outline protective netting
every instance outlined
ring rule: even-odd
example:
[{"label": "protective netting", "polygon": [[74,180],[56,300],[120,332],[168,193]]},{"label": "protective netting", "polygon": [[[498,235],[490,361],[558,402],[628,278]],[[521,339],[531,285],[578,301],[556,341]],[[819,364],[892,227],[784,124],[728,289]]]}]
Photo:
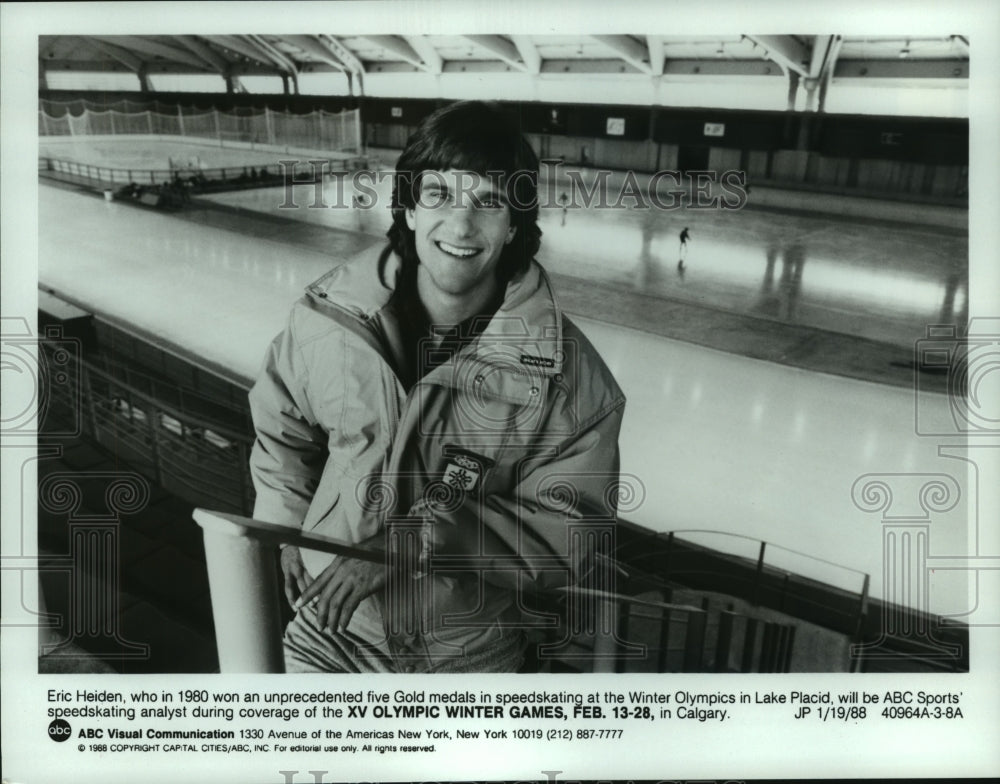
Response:
[{"label": "protective netting", "polygon": [[267,109],[252,111],[247,109],[225,112],[219,110],[156,104],[156,108],[126,100],[107,106],[99,106],[82,99],[68,102],[42,100],[39,112],[39,136],[139,135],[143,134],[184,136],[218,140],[222,145],[228,142],[272,145],[313,150],[331,150],[359,152],[361,145],[360,111],[356,109],[337,112],[313,111],[307,114],[295,114]]}]

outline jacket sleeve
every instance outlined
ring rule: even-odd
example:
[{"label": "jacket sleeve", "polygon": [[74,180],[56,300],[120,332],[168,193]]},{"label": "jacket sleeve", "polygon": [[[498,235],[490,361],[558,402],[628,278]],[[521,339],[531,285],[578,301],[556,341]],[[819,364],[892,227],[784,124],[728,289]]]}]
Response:
[{"label": "jacket sleeve", "polygon": [[319,481],[326,458],[327,433],[316,423],[306,392],[308,372],[294,334],[294,312],[284,331],[273,340],[268,349],[261,372],[249,395],[249,400],[256,436],[250,459],[250,468],[256,495],[253,518],[266,522],[297,528],[301,526]]},{"label": "jacket sleeve", "polygon": [[425,539],[425,559],[431,546],[435,555],[485,555],[484,562],[493,564],[483,575],[489,582],[511,588],[547,590],[578,580],[584,570],[592,568],[593,548],[587,544],[589,537],[581,527],[573,534],[574,524],[587,520],[606,532],[615,522],[620,479],[618,438],[624,410],[624,399],[597,414],[564,441],[521,463],[511,490],[494,493],[473,501],[468,499],[455,511],[426,510],[423,519],[434,528]]}]

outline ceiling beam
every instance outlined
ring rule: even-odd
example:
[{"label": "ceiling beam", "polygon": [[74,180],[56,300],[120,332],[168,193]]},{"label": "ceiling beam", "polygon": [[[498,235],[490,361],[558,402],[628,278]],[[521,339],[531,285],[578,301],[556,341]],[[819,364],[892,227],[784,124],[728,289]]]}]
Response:
[{"label": "ceiling beam", "polygon": [[256,46],[234,35],[211,35],[202,37],[230,50],[271,68],[275,68],[275,64],[272,58],[269,57]]},{"label": "ceiling beam", "polygon": [[280,70],[294,78],[297,77],[298,70],[294,61],[261,36],[256,34],[246,34],[243,38],[260,49],[263,54],[271,59],[271,60]]},{"label": "ceiling beam", "polygon": [[529,36],[525,35],[513,35],[509,36],[526,68],[527,72],[531,74],[539,74],[541,70],[541,57],[536,46]]},{"label": "ceiling beam", "polygon": [[722,76],[753,76],[781,78],[785,72],[775,63],[764,59],[756,60],[740,60],[714,59],[669,59],[664,63],[664,76],[700,79]]},{"label": "ceiling beam", "polygon": [[[130,72],[132,71],[117,61],[105,57],[100,60],[45,60],[48,71],[99,72]],[[167,74],[205,74],[207,70],[204,65],[193,67],[159,61],[144,63],[148,75]],[[234,65],[234,71],[242,75],[266,76],[278,74],[273,64],[259,64],[255,62]]]},{"label": "ceiling beam", "polygon": [[84,40],[100,52],[119,62],[133,72],[137,73],[143,65],[143,61],[134,52],[116,45],[109,44],[102,40],[88,36],[83,36]]},{"label": "ceiling beam", "polygon": [[348,82],[348,88],[351,95],[355,95],[355,81],[357,85],[357,95],[364,96],[364,85],[365,67],[361,60],[335,36],[328,34],[321,34],[317,36],[320,45],[328,51],[331,56],[341,63]]},{"label": "ceiling beam", "polygon": [[808,48],[797,41],[791,36],[747,35],[745,37],[760,47],[764,49],[763,57],[771,60],[786,70],[790,70],[807,77],[809,73],[807,66],[813,56]]},{"label": "ceiling beam", "polygon": [[239,37],[245,42],[255,48],[265,57],[269,59],[272,64],[277,70],[283,81],[284,93],[289,94],[288,81],[291,80],[292,86],[291,92],[297,95],[299,91],[298,80],[298,68],[292,59],[283,53],[261,36],[254,34],[246,34]]},{"label": "ceiling beam", "polygon": [[648,75],[648,71],[638,71],[634,66],[617,58],[604,57],[599,59],[546,59],[541,62],[541,74],[595,74]]},{"label": "ceiling beam", "polygon": [[421,56],[407,40],[399,36],[391,35],[366,35],[365,38],[374,45],[410,64],[426,71],[431,70]]},{"label": "ceiling beam", "polygon": [[816,35],[814,39],[810,61],[809,70],[807,76],[811,79],[819,79],[826,69],[826,65],[833,41],[833,36],[827,35]]},{"label": "ceiling beam", "polygon": [[326,44],[317,38],[309,35],[281,35],[282,39],[298,47],[311,56],[316,58],[342,71],[346,70],[344,63],[338,58],[334,54]]},{"label": "ceiling beam", "polygon": [[98,35],[89,37],[118,47],[122,47],[133,52],[138,52],[153,57],[159,57],[169,60],[204,69],[205,65],[203,61],[184,49],[160,43],[147,37],[135,36],[105,36]]},{"label": "ceiling beam", "polygon": [[179,35],[176,39],[185,46],[192,52],[199,57],[208,65],[224,76],[229,74],[232,64],[221,55],[210,47],[207,43],[192,35]]},{"label": "ceiling beam", "polygon": [[839,59],[833,75],[836,79],[854,79],[871,80],[875,79],[898,80],[907,80],[940,79],[956,81],[969,79],[969,62],[965,60],[857,60]]},{"label": "ceiling beam", "polygon": [[365,74],[365,69],[364,65],[360,59],[334,35],[326,34],[320,34],[317,38],[345,65],[347,69],[359,75]]},{"label": "ceiling beam", "polygon": [[148,64],[131,51],[102,41],[84,36],[84,40],[100,52],[119,62],[135,74],[139,81],[141,93],[152,92],[147,72]]},{"label": "ceiling beam", "polygon": [[826,90],[823,87],[828,58],[833,44],[833,37],[828,35],[818,35],[814,37],[808,73],[802,81],[806,91],[806,102],[805,107],[806,111],[821,112]]},{"label": "ceiling beam", "polygon": [[650,55],[647,48],[630,37],[625,35],[596,35],[591,37],[608,48],[624,61],[641,72],[652,75],[652,70],[649,60]]},{"label": "ceiling beam", "polygon": [[665,49],[663,37],[658,35],[647,35],[646,39],[649,56],[649,62],[651,71],[653,75],[658,76],[663,74],[665,59]]},{"label": "ceiling beam", "polygon": [[526,73],[528,68],[521,58],[517,48],[514,44],[498,35],[464,35],[463,38],[483,49],[509,66]]},{"label": "ceiling beam", "polygon": [[415,64],[432,74],[438,74],[442,73],[443,67],[443,59],[437,50],[426,36],[416,35],[402,37],[404,41],[409,44],[412,49],[423,63]]},{"label": "ceiling beam", "polygon": [[821,113],[825,111],[826,100],[826,96],[831,85],[837,61],[843,44],[843,36],[835,35],[831,40],[819,79],[819,97],[817,110]]}]

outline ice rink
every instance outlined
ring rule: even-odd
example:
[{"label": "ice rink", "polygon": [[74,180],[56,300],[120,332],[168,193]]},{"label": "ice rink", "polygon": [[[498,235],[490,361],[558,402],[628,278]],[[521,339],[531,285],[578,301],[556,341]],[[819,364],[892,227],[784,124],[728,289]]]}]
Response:
[{"label": "ice rink", "polygon": [[[964,474],[964,463],[938,455],[938,445],[955,441],[915,433],[916,398],[914,391],[783,366],[665,339],[574,313],[574,317],[607,361],[629,399],[621,438],[622,470],[639,489],[637,499],[622,510],[622,516],[655,530],[718,531],[751,538],[685,533],[684,537],[755,558],[758,539],[771,543],[768,562],[857,591],[864,573],[882,575],[882,528],[878,514],[865,513],[852,502],[852,486],[863,474],[911,472]],[[251,214],[231,215],[228,229],[201,225],[185,217],[115,203],[42,183],[39,188],[39,284],[98,313],[112,316],[247,380],[255,375],[267,343],[282,327],[291,303],[336,260],[380,241],[368,231],[324,231],[327,253],[282,240],[280,229],[262,239]],[[816,221],[817,257],[851,259],[835,278],[846,282],[855,266],[862,281],[896,274],[906,280],[907,258],[865,266],[861,247],[852,235],[825,229]],[[968,552],[966,491],[960,504],[934,519],[933,552]],[[968,608],[964,575],[942,572],[932,576],[933,612],[959,615]],[[544,218],[549,260],[569,257],[576,216],[571,214],[564,232],[558,214]],[[692,272],[674,287],[696,279],[699,267],[716,266],[718,273],[760,255],[758,246],[716,261],[700,246],[688,254]],[[920,393],[921,409],[943,427],[949,420],[947,396]],[[763,212],[742,230],[761,237],[780,228],[778,216]],[[606,277],[635,274],[635,252],[603,268]],[[928,256],[912,276],[913,286],[934,288]],[[639,231],[625,212],[620,237]],[[888,287],[882,299],[903,304],[898,290]],[[323,214],[358,220],[349,210]],[[595,285],[608,285],[599,268],[595,268]],[[875,579],[871,595],[882,596],[883,588]],[[868,299],[878,299],[880,289],[868,291]],[[692,221],[692,233],[708,230]],[[817,281],[816,299],[825,296]]]},{"label": "ice rink", "polygon": [[[926,333],[926,324],[965,322],[968,305],[968,233],[934,226],[751,209],[668,210],[633,208],[568,210],[565,219],[558,205],[542,209],[540,225],[545,235],[539,259],[553,272],[593,282],[597,286],[694,304],[779,322],[872,339],[908,349]],[[376,202],[368,209],[350,209],[357,190],[353,177],[327,179],[319,194],[313,185],[228,192],[207,197],[216,203],[355,233],[383,236],[389,224],[389,178],[383,175],[378,182]],[[688,226],[691,236],[683,270],[678,270],[680,231]],[[565,176],[552,193],[570,191]],[[362,179],[360,188],[368,190],[370,180]]]}]

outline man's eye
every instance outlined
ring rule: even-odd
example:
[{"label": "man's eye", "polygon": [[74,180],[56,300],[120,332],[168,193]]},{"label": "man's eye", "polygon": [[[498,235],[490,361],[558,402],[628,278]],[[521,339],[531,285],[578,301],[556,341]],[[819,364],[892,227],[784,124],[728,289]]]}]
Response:
[{"label": "man's eye", "polygon": [[426,207],[435,207],[443,205],[447,201],[448,197],[447,193],[439,190],[426,190],[421,195],[421,204]]},{"label": "man's eye", "polygon": [[502,200],[495,198],[487,198],[479,200],[478,205],[480,208],[488,210],[502,210],[505,206]]}]

